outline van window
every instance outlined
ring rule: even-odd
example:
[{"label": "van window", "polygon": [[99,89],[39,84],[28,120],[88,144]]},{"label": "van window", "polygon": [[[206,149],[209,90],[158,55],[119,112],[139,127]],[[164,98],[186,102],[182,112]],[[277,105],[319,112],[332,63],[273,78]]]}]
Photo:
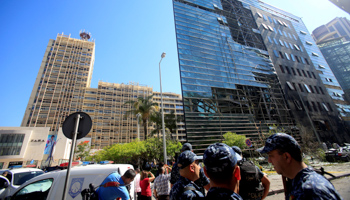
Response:
[{"label": "van window", "polygon": [[13,196],[11,199],[20,200],[41,199],[46,199],[48,195],[53,182],[53,180],[51,177],[50,179],[46,179],[35,182],[30,184],[26,186],[20,190],[15,194]]},{"label": "van window", "polygon": [[30,171],[32,172],[28,172],[16,173],[14,174],[14,178],[13,185],[21,185],[28,180],[40,175],[44,173],[43,171]]}]

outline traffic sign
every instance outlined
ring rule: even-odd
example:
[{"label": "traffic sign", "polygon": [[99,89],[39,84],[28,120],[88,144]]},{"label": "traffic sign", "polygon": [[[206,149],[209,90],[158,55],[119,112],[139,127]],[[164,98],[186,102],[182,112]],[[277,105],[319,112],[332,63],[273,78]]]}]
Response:
[{"label": "traffic sign", "polygon": [[246,139],[245,142],[248,147],[252,147],[252,143],[250,139]]}]

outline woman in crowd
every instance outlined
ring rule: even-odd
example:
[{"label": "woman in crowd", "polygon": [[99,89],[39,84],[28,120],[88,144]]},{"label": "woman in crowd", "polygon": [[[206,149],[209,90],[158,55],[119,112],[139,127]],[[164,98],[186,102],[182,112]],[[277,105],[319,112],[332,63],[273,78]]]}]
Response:
[{"label": "woman in crowd", "polygon": [[[155,179],[155,177],[151,172],[147,171],[142,171],[141,176],[140,184],[141,190],[141,199],[144,200],[151,200],[152,198],[152,192],[150,187],[150,183]],[[151,176],[149,179],[149,175]]]}]

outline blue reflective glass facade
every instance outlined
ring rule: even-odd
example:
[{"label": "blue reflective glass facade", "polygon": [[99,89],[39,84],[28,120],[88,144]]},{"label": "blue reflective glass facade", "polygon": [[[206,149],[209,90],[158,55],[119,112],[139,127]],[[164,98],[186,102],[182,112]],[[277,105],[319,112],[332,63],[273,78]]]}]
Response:
[{"label": "blue reflective glass facade", "polygon": [[289,130],[294,124],[289,114],[288,108],[284,99],[280,84],[271,60],[248,4],[237,1],[205,0],[173,0],[181,82],[184,101],[184,109],[187,135],[187,139],[198,153],[202,152],[208,145],[223,139],[222,135],[229,131],[240,134],[244,134],[253,140],[255,144],[262,141],[261,132],[269,132],[269,127],[273,125],[284,126]]},{"label": "blue reflective glass facade", "polygon": [[[184,100],[184,111],[187,135],[187,141],[191,143],[196,151],[200,153],[210,144],[223,139],[222,135],[229,131],[245,135],[253,140],[254,145],[262,141],[263,133],[268,132],[272,125],[283,127],[284,131],[298,137],[299,130],[294,129],[296,125],[320,136],[321,140],[339,142],[344,140],[343,126],[338,117],[338,111],[334,104],[333,100],[337,102],[343,101],[342,96],[332,99],[329,94],[336,91],[342,94],[341,88],[335,78],[300,18],[257,0],[173,0],[177,43],[182,91]],[[315,66],[323,66],[322,70],[316,69]],[[321,83],[328,81],[328,88]]]}]

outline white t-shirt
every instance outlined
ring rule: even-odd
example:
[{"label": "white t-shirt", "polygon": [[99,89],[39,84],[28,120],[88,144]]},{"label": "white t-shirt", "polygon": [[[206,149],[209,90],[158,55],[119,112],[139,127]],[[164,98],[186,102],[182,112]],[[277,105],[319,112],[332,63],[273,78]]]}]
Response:
[{"label": "white t-shirt", "polygon": [[141,192],[140,181],[140,174],[139,173],[135,176],[134,181],[134,187],[136,192]]}]

